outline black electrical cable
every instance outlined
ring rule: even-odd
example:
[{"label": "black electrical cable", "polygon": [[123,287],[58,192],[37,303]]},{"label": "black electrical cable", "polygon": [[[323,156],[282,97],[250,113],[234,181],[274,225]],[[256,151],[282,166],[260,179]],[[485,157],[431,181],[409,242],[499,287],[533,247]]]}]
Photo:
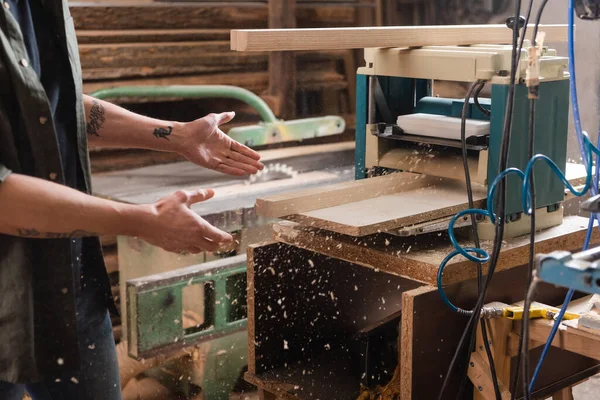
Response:
[{"label": "black electrical cable", "polygon": [[[468,161],[468,153],[466,139],[466,119],[471,97],[475,98],[485,85],[485,81],[479,80],[471,85],[464,100],[461,117],[461,144],[463,167],[465,175],[465,179],[469,208],[474,208],[474,204],[472,186]],[[491,351],[489,341],[485,324],[481,323],[482,340],[483,340],[490,367],[490,372],[492,379],[496,399],[501,399],[501,393],[498,381],[495,365]],[[471,226],[475,247],[480,248],[480,243],[477,227],[477,221],[475,215],[471,215]],[[482,292],[482,267],[481,263],[477,263],[478,292]],[[466,385],[467,378],[467,374],[464,372],[460,387],[459,396],[460,397]],[[470,344],[469,349],[473,350],[475,339],[475,335],[473,335]]]},{"label": "black electrical cable", "polygon": [[[516,358],[516,367],[512,378],[511,393],[511,400],[515,400],[518,387],[521,366],[523,366],[523,383],[529,382],[529,369],[528,342],[523,340],[525,333],[526,324],[522,324],[521,329],[518,351]],[[530,246],[527,285],[527,293],[532,282],[533,276],[533,267],[535,251],[535,211],[531,214],[530,237]],[[534,130],[535,100],[531,98],[530,103],[529,138],[529,160],[533,157]],[[537,12],[534,29],[532,37],[532,43],[535,47],[539,27],[544,9],[549,0],[544,0],[540,5]],[[532,168],[530,179],[531,184],[530,189],[530,193],[532,205],[532,210],[535,210],[535,185]],[[528,392],[528,385],[524,387],[524,392]]]},{"label": "black electrical cable", "polygon": [[[462,334],[454,354],[443,382],[441,390],[438,398],[442,400],[449,384],[452,373],[455,369],[468,337],[469,337],[469,344],[475,332],[488,287],[496,267],[499,257],[502,245],[502,240],[504,232],[506,193],[506,186],[504,180],[499,181],[499,195],[496,202],[497,220],[495,231],[494,245],[489,265],[488,273],[482,290],[465,329]],[[503,131],[498,172],[505,171],[508,161],[508,156],[510,144],[510,137],[512,130],[512,117],[514,110],[514,99],[516,71],[520,55],[517,51],[519,46],[521,46],[527,25],[523,27],[523,35],[520,45],[519,40],[518,24],[513,30],[511,66],[509,88],[507,97],[506,108]],[[521,0],[516,0],[514,14],[516,25],[521,7]]]},{"label": "black electrical cable", "polygon": [[[531,284],[528,289],[527,294],[525,298],[524,305],[525,314],[522,321],[523,331],[523,347],[524,353],[522,358],[525,360],[528,358],[527,356],[529,337],[529,326],[530,320],[528,310],[530,309],[535,291],[537,285],[538,279],[535,275],[535,271],[534,271]],[[531,394],[529,390],[529,372],[527,363],[523,362],[522,368],[524,369],[523,378],[523,386],[524,400],[531,400]]]},{"label": "black electrical cable", "polygon": [[475,105],[479,110],[484,115],[489,117],[492,113],[487,109],[480,105],[478,96],[485,85],[480,85],[476,90],[473,96]]},{"label": "black electrical cable", "polygon": [[[530,174],[530,183],[531,205],[532,212],[530,219],[530,243],[528,269],[528,289],[532,284],[534,267],[536,222],[535,213],[536,208],[535,195],[534,172],[532,167]],[[522,364],[524,399],[530,400],[529,385],[529,367],[528,344],[528,340],[523,340],[520,351],[520,355]],[[535,131],[534,127],[535,109],[535,99],[530,99],[529,142],[529,159],[532,159],[534,150],[534,137]],[[529,307],[524,308],[524,320],[529,320]],[[524,331],[526,330],[525,324],[522,324]]]},{"label": "black electrical cable", "polygon": [[536,43],[538,30],[543,12],[545,8],[545,7],[549,0],[542,0],[544,1],[540,4],[536,18],[535,25],[532,38],[533,38],[532,42],[535,44]]}]

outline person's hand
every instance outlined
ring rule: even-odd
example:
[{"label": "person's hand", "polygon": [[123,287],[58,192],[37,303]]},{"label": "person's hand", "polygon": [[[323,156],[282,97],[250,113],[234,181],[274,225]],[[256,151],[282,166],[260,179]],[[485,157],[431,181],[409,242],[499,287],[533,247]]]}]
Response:
[{"label": "person's hand", "polygon": [[159,200],[149,207],[149,212],[145,214],[145,220],[139,227],[137,236],[149,243],[160,247],[167,251],[177,253],[186,252],[195,254],[205,251],[215,251],[222,245],[233,240],[231,235],[212,226],[189,208],[192,204],[208,200],[214,196],[214,191],[210,189],[186,191],[181,190]]},{"label": "person's hand", "polygon": [[255,151],[242,144],[238,143],[222,132],[219,126],[232,120],[235,115],[234,111],[220,114],[210,114],[204,117],[188,123],[182,124],[181,128],[177,134],[179,143],[177,151],[189,161],[201,166],[231,175],[239,176],[256,173],[264,167],[260,161],[260,155]]}]

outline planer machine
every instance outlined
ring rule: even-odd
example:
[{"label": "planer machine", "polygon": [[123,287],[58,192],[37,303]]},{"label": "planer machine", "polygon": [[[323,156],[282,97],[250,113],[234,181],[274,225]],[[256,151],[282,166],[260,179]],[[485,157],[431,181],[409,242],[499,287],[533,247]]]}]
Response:
[{"label": "planer machine", "polygon": [[[356,123],[356,180],[391,171],[404,171],[461,181],[465,181],[461,145],[461,121],[464,99],[435,97],[436,85],[443,81],[462,82],[475,82],[483,79],[491,90],[491,97],[470,100],[466,115],[466,144],[472,183],[486,187],[497,177],[506,101],[508,94],[512,47],[507,45],[473,45],[469,46],[432,46],[417,48],[377,48],[365,49],[365,67],[359,68],[357,76]],[[540,59],[539,90],[534,123],[536,131],[535,152],[548,155],[564,172],[566,167],[569,95],[568,58],[558,56],[556,50],[543,46]],[[508,166],[523,169],[527,162],[529,112],[528,107],[528,90],[524,82],[527,68],[530,41],[526,40],[520,55],[516,86],[512,136]],[[561,182],[553,177],[550,169],[537,168],[535,178],[536,186],[545,188],[536,195],[538,228],[542,229],[562,224],[565,190]],[[515,177],[509,177],[507,183],[507,235],[514,236],[526,233],[529,228],[528,218],[524,218],[521,203],[521,182]],[[481,237],[487,239],[493,237],[493,224],[487,220],[478,224]],[[447,224],[438,224],[441,230],[447,228]]]}]

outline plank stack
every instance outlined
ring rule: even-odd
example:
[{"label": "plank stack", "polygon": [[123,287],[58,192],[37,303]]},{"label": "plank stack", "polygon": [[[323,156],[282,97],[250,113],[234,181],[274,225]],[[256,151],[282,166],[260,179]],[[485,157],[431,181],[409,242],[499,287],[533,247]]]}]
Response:
[{"label": "plank stack", "polygon": [[[77,33],[84,81],[83,90],[88,94],[104,89],[121,86],[163,85],[195,85],[218,84],[239,86],[264,96],[269,84],[268,57],[267,52],[239,53],[230,50],[229,33],[230,28],[250,29],[267,27],[268,7],[265,2],[251,1],[241,2],[155,2],[132,0],[125,3],[110,0],[99,2],[70,2],[70,8]],[[355,58],[351,51],[343,50],[297,52],[297,83],[298,117],[328,114],[351,115],[353,111]],[[116,98],[108,100],[124,105],[130,109],[160,118],[190,120],[209,112],[235,110],[239,112],[236,122],[246,124],[258,121],[258,116],[240,103],[229,101],[181,101],[175,98],[161,100]],[[326,4],[299,1],[296,13],[298,27],[355,26],[358,12],[353,2],[330,2]],[[120,169],[173,161],[177,158],[170,154],[159,154],[146,151],[131,151],[100,149],[92,149],[92,165],[95,172],[111,169]],[[278,112],[276,99],[265,97],[266,101]]]}]

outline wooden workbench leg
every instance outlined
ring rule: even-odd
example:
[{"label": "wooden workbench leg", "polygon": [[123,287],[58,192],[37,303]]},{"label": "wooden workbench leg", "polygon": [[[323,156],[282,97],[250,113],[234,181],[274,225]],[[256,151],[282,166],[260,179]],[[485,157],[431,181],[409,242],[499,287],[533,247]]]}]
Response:
[{"label": "wooden workbench leg", "polygon": [[[479,322],[486,324],[488,338],[500,387],[502,394],[502,398],[506,397],[510,398],[510,387],[511,370],[510,372],[511,360],[507,348],[509,335],[512,330],[512,321],[504,318],[496,318],[491,320],[484,320]],[[489,399],[494,399],[495,397],[489,369],[489,362],[485,349],[480,326],[478,326],[477,331],[476,347],[475,351],[472,355],[469,370],[469,376],[473,382],[474,386],[474,400]]]},{"label": "wooden workbench leg", "polygon": [[558,392],[553,394],[552,397],[553,400],[574,400],[572,389],[572,387],[567,387]]}]

